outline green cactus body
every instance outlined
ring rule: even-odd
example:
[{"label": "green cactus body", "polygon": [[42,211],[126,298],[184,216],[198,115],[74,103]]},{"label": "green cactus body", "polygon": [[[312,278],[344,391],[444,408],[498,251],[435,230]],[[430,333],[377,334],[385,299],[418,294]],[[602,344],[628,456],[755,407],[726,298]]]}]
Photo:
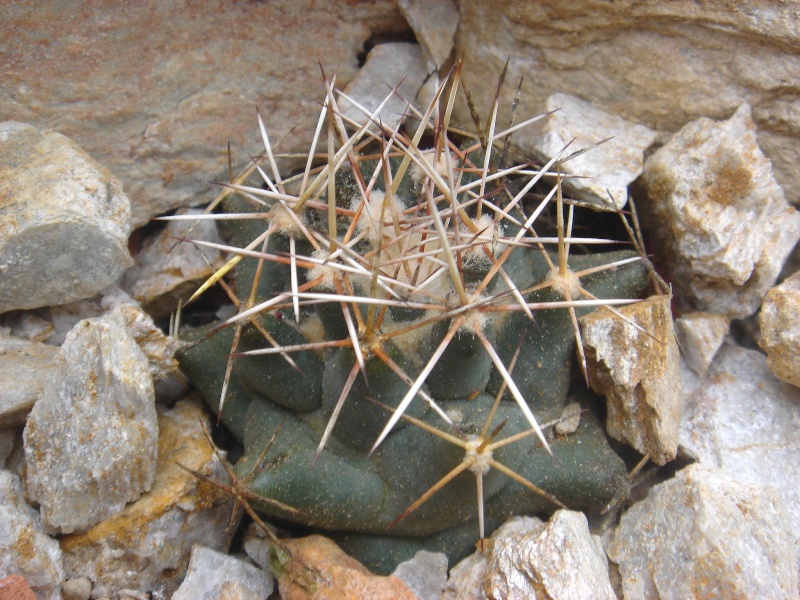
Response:
[{"label": "green cactus body", "polygon": [[[243,324],[236,353],[263,348],[317,344],[291,353],[293,365],[278,353],[235,356],[221,419],[245,447],[235,470],[242,477],[253,472],[250,490],[301,510],[300,516],[286,513],[266,502],[255,505],[263,513],[325,530],[370,567],[385,573],[421,548],[442,549],[455,558],[470,550],[475,543],[476,478],[480,469],[486,525],[491,528],[510,515],[551,510],[555,505],[494,468],[473,465],[464,469],[425,502],[398,521],[406,509],[465,460],[465,449],[422,428],[424,424],[462,440],[483,440],[503,422],[500,438],[531,431],[531,422],[518,405],[520,395],[539,424],[559,417],[565,404],[575,355],[575,336],[567,309],[536,307],[531,320],[517,305],[509,280],[530,305],[566,299],[547,282],[564,249],[544,251],[540,243],[511,240],[515,228],[500,217],[479,219],[474,204],[458,213],[447,199],[425,194],[430,178],[406,175],[394,194],[387,192],[381,162],[354,158],[361,175],[344,166],[336,173],[336,245],[331,246],[323,194],[296,212],[311,234],[276,226],[266,241],[267,255],[257,282],[257,257],[245,257],[233,272],[235,288],[244,308],[284,295],[282,300]],[[575,509],[608,501],[626,485],[625,465],[609,446],[598,418],[590,410],[575,433],[550,440],[551,458],[535,434],[485,454]],[[179,353],[181,368],[217,412],[234,334],[234,324]],[[584,290],[596,298],[637,298],[648,281],[642,262],[630,262],[580,278]],[[268,197],[269,217],[226,224],[224,232],[231,247],[245,247],[276,223],[278,205]],[[578,272],[634,256],[630,251],[569,256],[569,270]],[[298,325],[291,297],[292,273],[288,257],[294,247],[297,286],[316,281],[309,291],[320,295],[302,298]],[[391,415],[410,396],[403,413],[422,424],[401,418],[377,447],[373,447]],[[234,193],[224,203],[225,212],[265,211]],[[345,245],[349,251],[332,260],[350,271],[311,262]],[[455,248],[459,282],[445,254],[446,247]],[[433,211],[442,211],[447,240],[435,226]],[[368,198],[360,187],[368,185],[376,168],[381,172]],[[280,425],[282,429],[260,465],[255,464]],[[388,161],[393,181],[398,175],[402,156]],[[330,422],[331,436],[317,457],[318,446]],[[199,339],[209,328],[188,333],[188,339]],[[510,375],[503,375],[487,344]],[[408,391],[424,372],[415,396]],[[457,195],[463,203],[474,197],[466,191]],[[477,178],[464,174],[462,187]],[[273,337],[268,343],[256,325]],[[592,309],[576,305],[578,314]],[[472,160],[481,165],[480,152]]]}]

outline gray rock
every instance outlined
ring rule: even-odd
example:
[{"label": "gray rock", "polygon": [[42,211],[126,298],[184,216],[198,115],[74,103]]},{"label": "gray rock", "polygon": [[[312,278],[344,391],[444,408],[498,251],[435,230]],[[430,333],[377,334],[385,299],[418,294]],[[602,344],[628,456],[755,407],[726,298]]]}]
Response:
[{"label": "gray rock", "polygon": [[[793,202],[800,202],[800,115],[798,95],[793,91],[800,86],[800,55],[795,51],[800,43],[800,10],[796,5],[748,4],[746,11],[729,1],[712,3],[615,1],[579,0],[566,4],[560,0],[507,0],[499,4],[480,0],[461,0],[455,54],[467,53],[463,76],[479,108],[486,114],[496,92],[495,80],[507,57],[511,57],[507,82],[502,94],[500,122],[507,123],[516,84],[524,75],[523,92],[517,115],[540,114],[547,98],[556,91],[591,99],[597,108],[658,130],[674,132],[699,117],[726,118],[745,101],[751,103],[758,126],[759,143],[774,163],[777,179]],[[464,102],[457,103],[458,119],[465,127],[472,123]],[[531,151],[530,137],[515,134],[515,141]]]},{"label": "gray rock", "polygon": [[642,302],[620,308],[619,312],[626,318],[627,322],[605,309],[600,309],[579,319],[586,357],[590,385],[596,392],[606,396],[608,411],[606,425],[608,433],[616,439],[628,443],[641,453],[646,454],[657,464],[664,464],[675,457],[679,439],[681,388],[679,354],[674,335],[669,296],[654,296]]},{"label": "gray rock", "polygon": [[680,445],[684,451],[704,464],[720,468],[733,478],[760,487],[772,486],[780,495],[790,520],[789,531],[793,533],[796,543],[800,544],[800,472],[797,457],[800,453],[800,390],[776,379],[767,366],[765,357],[759,352],[742,348],[727,342],[719,351],[706,376],[684,400]]},{"label": "gray rock", "polygon": [[413,558],[398,565],[392,574],[399,579],[416,595],[419,600],[438,600],[447,584],[447,575],[448,559],[444,553],[438,552],[419,551]]},{"label": "gray rock", "polygon": [[138,305],[131,303],[119,303],[108,313],[110,317],[119,317],[147,359],[149,370],[153,380],[160,380],[178,371],[178,365],[174,355],[179,343],[175,338],[165,335],[155,324],[151,316],[143,311]]},{"label": "gray rock", "polygon": [[[376,109],[396,86],[401,83],[396,94],[389,99],[378,117],[385,126],[391,128],[397,127],[407,107],[407,103],[414,101],[427,76],[427,66],[420,45],[409,43],[388,43],[376,45],[370,52],[366,62],[356,77],[345,89],[346,94],[371,113]],[[337,103],[341,113],[360,124],[364,123],[368,120],[366,115],[349,101],[341,97]]]},{"label": "gray rock", "polygon": [[53,131],[39,130],[29,125],[8,121],[0,124],[0,312],[68,303],[91,296],[117,279],[132,262],[127,249],[127,239],[130,232],[130,206],[118,180],[67,137]]},{"label": "gray rock", "polygon": [[[167,317],[176,310],[179,300],[185,301],[209,276],[225,262],[221,252],[215,249],[197,246],[189,242],[178,242],[181,237],[223,244],[217,232],[216,223],[211,220],[189,221],[177,220],[168,222],[167,226],[152,236],[144,240],[138,253],[135,257],[135,265],[125,273],[122,286],[135,298],[150,315],[157,319]],[[176,213],[182,215],[202,214],[201,210],[186,210]]]},{"label": "gray rock", "polygon": [[196,544],[192,549],[191,558],[185,579],[173,596],[173,600],[257,600],[267,598],[272,594],[274,585],[272,574],[248,563]]},{"label": "gray rock", "polygon": [[688,366],[696,373],[702,377],[707,371],[709,366],[729,331],[730,325],[730,319],[721,315],[698,312],[684,315],[675,320],[675,327],[682,354]]},{"label": "gray rock", "polygon": [[442,600],[558,599],[563,598],[616,598],[609,581],[606,559],[599,544],[590,535],[586,518],[582,513],[562,510],[555,513],[547,524],[533,518],[519,517],[511,520],[496,531],[488,542],[485,554],[477,552],[463,560],[453,568]]},{"label": "gray rock", "polygon": [[95,524],[116,513],[151,487],[155,475],[158,431],[152,382],[147,360],[119,317],[108,317],[81,321],[67,337],[58,355],[59,380],[47,389],[31,410],[24,433],[27,490],[30,497],[40,504],[43,525],[47,531],[65,533],[87,530]]},{"label": "gray rock", "polygon": [[398,0],[398,6],[414,31],[417,40],[421,45],[429,61],[429,70],[433,71],[444,66],[452,50],[459,17],[458,7],[450,0]]},{"label": "gray rock", "polygon": [[659,257],[668,267],[682,310],[701,310],[736,318],[748,317],[757,310],[769,287],[773,285],[785,260],[800,237],[800,214],[787,204],[781,189],[773,177],[771,165],[759,148],[749,106],[744,104],[726,121],[717,122],[703,118],[687,125],[648,159],[642,178],[649,198],[648,209],[654,226],[652,230],[659,249]]},{"label": "gray rock", "polygon": [[47,600],[61,599],[60,586],[64,576],[61,551],[58,542],[43,533],[38,514],[24,502],[22,486],[19,477],[7,471],[0,470],[0,579],[10,574],[16,573],[24,576],[39,598]]},{"label": "gray rock", "polygon": [[770,289],[765,296],[759,315],[761,334],[759,344],[767,354],[767,364],[777,377],[800,388],[800,271],[788,278],[781,284]]},{"label": "gray rock", "polygon": [[622,519],[613,541],[607,550],[610,559],[619,565],[625,598],[796,598],[798,594],[796,548],[779,496],[768,486],[742,484],[732,479],[718,469],[702,465],[691,465],[674,478],[653,488],[646,499],[630,508]]},{"label": "gray rock", "polygon": [[8,335],[0,331],[0,428],[23,425],[29,412],[37,399],[41,396],[45,388],[52,384],[56,379],[55,359],[58,352],[56,348],[37,342],[32,342]]},{"label": "gray rock", "polygon": [[573,139],[572,144],[563,156],[590,146],[608,138],[603,144],[562,164],[563,171],[580,177],[566,179],[564,183],[566,189],[580,199],[597,204],[622,208],[626,205],[628,196],[627,187],[642,173],[644,162],[644,153],[656,138],[656,133],[645,126],[639,125],[598,109],[591,103],[569,94],[555,93],[548,98],[545,107],[546,111],[558,110],[547,118],[543,126],[541,135],[533,140],[532,144],[536,153],[545,160],[549,160],[561,151]]},{"label": "gray rock", "polygon": [[208,415],[200,398],[178,401],[171,411],[159,406],[158,464],[154,483],[150,491],[128,505],[119,513],[101,522],[85,533],[66,536],[61,539],[66,576],[70,578],[87,577],[94,583],[93,596],[99,598],[111,596],[121,590],[143,590],[158,598],[170,598],[180,584],[189,563],[192,545],[197,544],[221,551],[227,550],[232,532],[238,524],[239,511],[234,511],[233,503],[222,490],[203,482],[177,465],[181,464],[220,482],[227,482],[226,475],[203,432],[201,423],[208,427]]},{"label": "gray rock", "polygon": [[86,577],[75,577],[64,582],[61,589],[63,598],[63,600],[90,600],[92,589],[92,582]]}]

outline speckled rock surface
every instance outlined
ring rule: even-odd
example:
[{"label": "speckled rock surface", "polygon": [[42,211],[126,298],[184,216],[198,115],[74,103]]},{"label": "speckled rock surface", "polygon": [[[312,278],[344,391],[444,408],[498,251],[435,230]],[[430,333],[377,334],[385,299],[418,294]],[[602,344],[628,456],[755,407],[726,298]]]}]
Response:
[{"label": "speckled rock surface", "polygon": [[759,344],[767,353],[767,364],[777,377],[800,388],[800,271],[788,278],[781,284],[770,289],[766,295],[759,316],[761,335]]},{"label": "speckled rock surface", "polygon": [[729,331],[730,325],[730,319],[721,315],[698,312],[684,315],[675,320],[676,333],[680,346],[681,352],[688,365],[694,372],[702,377],[706,372]]},{"label": "speckled rock surface", "polygon": [[31,408],[47,386],[51,384],[55,376],[55,359],[58,349],[41,343],[26,340],[5,334],[0,329],[0,427],[6,427],[23,425]]},{"label": "speckled rock surface", "polygon": [[273,578],[272,574],[241,560],[196,544],[192,549],[191,557],[185,579],[172,597],[172,600],[253,600],[269,598],[273,591]]}]

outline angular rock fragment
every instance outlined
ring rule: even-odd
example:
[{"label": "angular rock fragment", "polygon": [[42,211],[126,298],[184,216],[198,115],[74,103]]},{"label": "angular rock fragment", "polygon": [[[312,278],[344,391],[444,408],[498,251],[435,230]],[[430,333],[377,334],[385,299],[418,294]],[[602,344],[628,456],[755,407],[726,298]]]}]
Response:
[{"label": "angular rock fragment", "polygon": [[[354,79],[345,89],[346,94],[370,113],[374,112],[395,87],[401,83],[397,91],[387,102],[377,117],[385,127],[396,128],[407,111],[407,103],[413,101],[427,76],[427,65],[421,49],[416,43],[397,43],[377,44],[369,53],[367,61]],[[344,97],[337,102],[343,116],[362,124],[369,120],[363,112]]]},{"label": "angular rock fragment", "polygon": [[706,376],[684,400],[679,444],[684,452],[704,464],[720,468],[733,478],[760,487],[772,486],[780,495],[790,520],[789,530],[800,545],[800,469],[797,459],[800,453],[800,389],[776,379],[769,369],[762,353],[725,343],[719,351]]},{"label": "angular rock fragment", "polygon": [[653,488],[646,499],[632,507],[622,518],[614,539],[607,550],[609,558],[619,565],[625,598],[795,598],[799,594],[795,542],[791,534],[781,500],[771,487],[746,485],[733,480],[716,468],[692,464],[670,480]]},{"label": "angular rock fragment", "polygon": [[439,600],[447,581],[448,558],[443,552],[430,552],[422,550],[416,553],[413,558],[398,565],[392,575],[399,579],[417,596],[418,600]]},{"label": "angular rock fragment", "polygon": [[316,588],[319,596],[347,600],[359,600],[363,598],[371,598],[375,600],[416,600],[416,596],[401,580],[394,576],[378,576],[371,573],[360,563],[343,552],[333,541],[318,535],[314,535],[303,538],[284,540],[285,548],[276,548],[276,554],[273,560],[273,570],[278,580],[280,595],[283,600],[304,600],[309,597],[308,590]]},{"label": "angular rock fragment", "polygon": [[55,359],[59,349],[37,342],[32,342],[8,335],[0,331],[0,427],[7,427],[23,425],[30,410],[47,386],[56,379]]},{"label": "angular rock fragment", "polygon": [[119,303],[109,313],[111,317],[119,316],[136,343],[142,351],[147,359],[150,372],[153,379],[158,380],[178,371],[178,365],[174,355],[178,345],[177,340],[164,334],[155,324],[152,318],[134,303]]},{"label": "angular rock fragment", "polygon": [[709,313],[698,312],[686,314],[675,320],[675,328],[682,354],[688,366],[701,377],[705,375],[716,353],[722,344],[730,329],[730,319],[721,315],[716,315]]},{"label": "angular rock fragment", "polygon": [[417,40],[421,45],[428,58],[430,71],[437,70],[445,64],[452,50],[459,17],[458,7],[450,0],[398,0],[398,6],[406,19],[414,31]]},{"label": "angular rock fragment", "polygon": [[115,281],[132,262],[127,249],[127,239],[130,232],[130,206],[118,180],[69,139],[56,132],[37,129],[29,125],[8,121],[0,124],[0,313],[17,309],[27,309],[67,303],[91,296]]},{"label": "angular rock fragment", "polygon": [[172,597],[173,600],[252,600],[269,598],[273,591],[273,578],[271,574],[243,561],[199,545],[192,547],[191,557],[185,579]]},{"label": "angular rock fragment", "polygon": [[659,259],[665,262],[676,290],[676,297],[683,310],[701,310],[736,318],[747,317],[756,311],[769,287],[773,285],[785,260],[800,237],[800,214],[787,204],[782,190],[774,179],[771,164],[759,148],[749,105],[743,104],[728,121],[719,122],[703,118],[688,124],[648,159],[642,178],[649,200],[651,229],[659,248]]},{"label": "angular rock fragment", "polygon": [[[205,280],[224,264],[222,253],[216,249],[197,246],[187,241],[178,243],[180,239],[187,238],[222,244],[214,220],[187,221],[178,220],[168,222],[166,227],[151,237],[145,239],[135,259],[135,265],[126,271],[122,285],[142,306],[152,316],[157,319],[167,317],[176,310],[179,300],[185,301]],[[178,211],[178,215],[203,214],[199,209]]]},{"label": "angular rock fragment", "polygon": [[[43,532],[38,514],[25,503],[20,477],[0,469],[0,577],[10,574],[23,575],[40,599],[61,599],[60,586],[64,576],[62,564],[62,554],[57,541],[49,537]],[[0,597],[4,594],[5,590],[0,589]]]},{"label": "angular rock fragment", "polygon": [[562,156],[566,157],[571,153],[608,139],[599,146],[562,164],[563,171],[580,177],[566,179],[564,183],[568,191],[580,199],[605,206],[625,207],[627,200],[627,187],[642,173],[644,162],[644,151],[655,141],[656,133],[645,126],[636,124],[596,108],[589,102],[568,94],[556,93],[549,97],[545,107],[546,111],[558,110],[547,118],[540,136],[534,139],[533,144],[536,152],[547,161],[559,154],[570,141],[575,140]]},{"label": "angular rock fragment", "polygon": [[625,321],[604,308],[579,319],[591,387],[598,393],[606,396],[608,409],[606,424],[608,433],[616,439],[628,443],[641,453],[648,455],[656,464],[664,464],[675,457],[679,438],[681,387],[679,352],[674,336],[669,296],[654,296],[644,301],[619,309]]},{"label": "angular rock fragment", "polygon": [[[208,424],[208,416],[198,399],[178,401],[173,410],[159,409],[158,465],[152,489],[124,508],[120,513],[105,520],[85,533],[66,536],[61,540],[66,574],[71,578],[86,576],[94,583],[94,597],[106,597],[121,589],[146,590],[168,598],[177,589],[189,563],[192,544],[199,544],[215,550],[227,550],[232,532],[233,502],[220,490],[180,468],[178,463],[216,480],[227,482],[225,474],[202,430],[201,422]],[[239,519],[233,519],[234,528]]]},{"label": "angular rock fragment", "polygon": [[484,554],[477,552],[454,567],[442,600],[533,599],[601,598],[616,599],[610,583],[605,555],[590,534],[586,518],[582,513],[560,509],[546,524],[536,518],[520,517],[511,520],[496,531],[487,545],[488,551]]},{"label": "angular rock fragment", "polygon": [[56,360],[61,378],[47,389],[31,410],[24,432],[27,489],[30,497],[40,504],[43,525],[47,531],[65,533],[87,530],[95,524],[116,513],[151,487],[156,469],[158,431],[154,401],[154,393],[147,360],[118,316],[83,320],[68,334]]},{"label": "angular rock fragment", "polygon": [[759,316],[759,322],[761,330],[760,346],[767,354],[767,364],[777,377],[800,388],[800,271],[788,278],[781,284],[769,290],[766,295]]}]

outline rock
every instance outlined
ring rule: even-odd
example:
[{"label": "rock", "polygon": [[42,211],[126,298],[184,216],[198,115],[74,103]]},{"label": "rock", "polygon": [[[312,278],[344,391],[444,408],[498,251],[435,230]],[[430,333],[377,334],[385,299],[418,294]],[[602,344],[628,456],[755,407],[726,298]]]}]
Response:
[{"label": "rock", "polygon": [[255,600],[268,598],[273,593],[273,579],[272,575],[252,565],[232,557],[196,544],[192,549],[188,570],[185,579],[173,596],[172,600]]},{"label": "rock", "polygon": [[690,465],[674,478],[652,488],[647,498],[630,509],[623,515],[614,539],[607,550],[610,559],[619,565],[625,598],[795,598],[798,594],[798,577],[795,557],[796,549],[780,499],[770,486],[749,485],[734,481],[718,469],[702,465]]},{"label": "rock", "polygon": [[271,570],[270,563],[270,554],[272,543],[270,540],[266,539],[266,535],[260,527],[255,523],[251,523],[247,528],[245,532],[242,545],[245,552],[252,561],[262,569],[266,571]]},{"label": "rock", "polygon": [[687,125],[648,159],[642,178],[649,201],[647,206],[660,260],[668,267],[681,310],[703,310],[735,318],[747,317],[757,310],[769,287],[773,285],[785,260],[800,237],[800,215],[786,203],[782,190],[773,177],[771,164],[758,147],[750,107],[744,104],[727,121],[717,122],[704,118]]},{"label": "rock", "polygon": [[192,544],[199,544],[217,550],[226,550],[230,541],[233,504],[222,491],[178,467],[178,463],[225,483],[225,474],[202,430],[201,422],[208,426],[208,418],[198,399],[179,401],[171,411],[159,407],[158,463],[153,488],[118,514],[103,521],[84,534],[64,536],[61,541],[67,577],[88,577],[94,584],[93,596],[102,598],[122,589],[141,590],[154,593],[154,597],[167,598],[178,588],[189,562]]},{"label": "rock", "polygon": [[561,415],[561,421],[554,426],[555,433],[562,436],[571,434],[576,432],[580,424],[580,418],[582,410],[581,406],[579,402],[570,402],[564,406]]},{"label": "rock", "polygon": [[92,582],[86,577],[77,577],[68,580],[63,583],[61,591],[62,591],[63,600],[90,600],[92,589]]},{"label": "rock", "polygon": [[704,464],[720,468],[733,478],[759,487],[772,486],[778,491],[789,515],[791,531],[800,545],[800,488],[796,485],[800,478],[800,467],[796,459],[800,451],[800,390],[775,378],[768,368],[763,354],[727,343],[722,346],[706,376],[684,402],[679,444],[685,452]]},{"label": "rock", "polygon": [[[699,117],[726,118],[745,101],[751,103],[758,128],[759,143],[775,165],[776,177],[794,203],[800,202],[800,143],[800,113],[796,89],[800,84],[800,57],[795,50],[800,42],[800,10],[794,5],[752,5],[741,11],[731,0],[715,3],[656,2],[579,0],[566,5],[558,0],[543,0],[532,5],[526,0],[510,0],[499,4],[476,0],[462,0],[454,54],[467,53],[463,77],[485,119],[494,97],[497,77],[507,57],[512,57],[501,101],[500,123],[507,123],[518,80],[525,77],[518,115],[539,114],[551,93],[562,92],[590,99],[597,108],[658,130],[674,132]],[[465,126],[473,123],[464,102],[456,104],[458,121]],[[527,151],[532,150],[530,136],[518,131],[513,139]]]},{"label": "rock", "polygon": [[127,239],[130,232],[130,206],[119,182],[110,172],[96,162],[73,141],[55,131],[41,130],[22,123],[8,121],[0,124],[0,276],[0,312],[68,303],[91,296],[117,279],[132,262],[127,249]]},{"label": "rock", "polygon": [[154,380],[160,380],[178,371],[178,365],[174,355],[179,343],[175,338],[167,336],[156,326],[152,318],[137,305],[130,303],[122,303],[115,306],[109,313],[112,318],[118,315],[147,359],[150,373]]},{"label": "rock", "polygon": [[16,574],[14,574],[0,579],[0,600],[36,600],[36,596],[25,578]]},{"label": "rock", "polygon": [[38,342],[32,342],[8,335],[0,331],[0,428],[24,425],[27,416],[35,402],[42,394],[44,390],[55,378],[55,359],[58,349]]},{"label": "rock", "polygon": [[448,560],[446,554],[439,552],[423,551],[418,551],[412,559],[399,564],[392,574],[403,582],[416,596],[420,600],[439,600],[447,582],[447,574]]},{"label": "rock", "polygon": [[[380,0],[354,4],[240,3],[212,0],[199,7],[186,0],[153,7],[110,0],[68,11],[33,0],[27,0],[4,12],[0,25],[8,67],[0,97],[0,115],[36,123],[57,123],[59,129],[97,157],[122,180],[132,203],[134,227],[179,206],[208,203],[219,191],[212,182],[226,180],[225,143],[232,141],[236,163],[245,165],[264,148],[255,128],[255,105],[266,109],[279,127],[269,132],[274,141],[283,140],[279,152],[305,151],[311,139],[324,93],[317,59],[321,60],[329,74],[338,67],[337,82],[344,87],[358,70],[358,55],[372,34],[394,36],[408,30],[394,0]],[[38,44],[41,39],[51,40],[47,46]]]},{"label": "rock", "polygon": [[766,294],[759,316],[759,322],[761,330],[760,346],[767,354],[767,364],[777,377],[800,388],[800,271],[788,278],[781,284],[770,289]]},{"label": "rock", "polygon": [[31,341],[40,342],[45,342],[55,331],[51,323],[32,312],[23,312],[21,313],[14,313],[18,315],[11,327],[11,335]]},{"label": "rock", "polygon": [[[191,221],[178,220],[168,222],[166,227],[150,237],[145,238],[135,259],[135,265],[124,274],[123,286],[142,306],[152,316],[157,319],[165,318],[175,311],[179,301],[186,301],[197,288],[225,262],[222,253],[216,249],[197,246],[189,242],[179,242],[180,238],[188,238],[221,244],[225,242],[218,236],[216,224],[210,220]],[[176,213],[180,215],[202,214],[201,210],[187,210]]]},{"label": "rock", "polygon": [[30,586],[41,599],[60,599],[60,586],[64,576],[62,564],[62,555],[57,541],[49,537],[43,532],[38,513],[25,503],[21,482],[18,476],[6,471],[0,470],[0,578],[13,574],[24,576]]},{"label": "rock", "polygon": [[46,389],[31,411],[24,432],[27,489],[29,497],[40,504],[43,525],[46,531],[64,533],[85,531],[102,520],[117,513],[152,485],[156,467],[158,430],[154,402],[154,393],[147,360],[118,316],[81,321],[69,334],[57,357],[58,380]]},{"label": "rock", "polygon": [[308,537],[283,541],[284,548],[277,550],[272,562],[273,570],[277,579],[282,600],[298,600],[312,598],[335,598],[339,600],[359,600],[367,597],[376,600],[415,600],[416,596],[401,580],[394,576],[378,576],[371,573],[360,563],[343,552],[333,541],[319,535],[313,535]]},{"label": "rock", "polygon": [[414,31],[417,40],[423,48],[427,58],[429,71],[436,70],[444,66],[452,50],[459,17],[458,7],[450,0],[398,0],[398,7]]},{"label": "rock", "polygon": [[[420,45],[409,43],[388,43],[376,45],[370,52],[364,66],[353,81],[344,90],[347,95],[371,113],[375,111],[391,91],[400,84],[396,94],[388,101],[377,117],[385,127],[396,128],[407,108],[407,103],[414,100],[427,77],[427,67]],[[339,98],[338,104],[341,114],[363,125],[367,120],[367,116],[347,99]]]},{"label": "rock", "polygon": [[513,519],[497,530],[488,543],[485,555],[477,552],[454,567],[442,600],[531,599],[588,598],[616,598],[610,583],[606,559],[598,543],[590,535],[586,518],[582,513],[559,509],[547,524],[533,518],[521,517]]},{"label": "rock", "polygon": [[664,464],[675,457],[679,438],[681,387],[679,353],[674,337],[669,296],[654,296],[642,302],[623,307],[618,310],[629,322],[624,321],[607,310],[601,309],[579,319],[591,388],[607,397],[608,412],[606,422],[607,432],[615,439],[626,442],[658,464]]},{"label": "rock", "polygon": [[606,140],[601,145],[562,164],[561,168],[565,172],[579,177],[564,180],[565,188],[579,199],[604,206],[612,205],[619,209],[627,204],[628,186],[642,173],[644,162],[644,151],[655,141],[656,133],[643,125],[639,125],[598,109],[591,103],[572,95],[561,93],[555,93],[549,97],[545,105],[545,111],[557,111],[549,116],[542,127],[543,131],[533,142],[534,151],[544,160],[548,161],[562,151],[570,141],[574,140],[563,156]]},{"label": "rock", "polygon": [[730,319],[721,315],[699,312],[684,315],[675,320],[675,330],[682,354],[688,366],[696,373],[702,377],[707,371],[709,366],[729,331]]}]

